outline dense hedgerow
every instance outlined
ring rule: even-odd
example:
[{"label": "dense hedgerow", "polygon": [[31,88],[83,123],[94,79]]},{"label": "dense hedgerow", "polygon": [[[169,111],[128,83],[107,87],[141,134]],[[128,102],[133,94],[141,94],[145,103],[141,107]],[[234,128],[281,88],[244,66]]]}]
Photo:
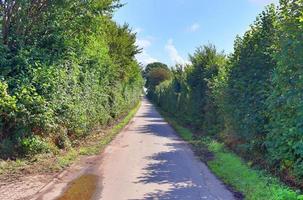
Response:
[{"label": "dense hedgerow", "polygon": [[242,38],[239,37],[235,45],[235,50],[230,59],[230,63],[231,67],[228,81],[226,89],[225,106],[226,112],[223,113],[226,121],[228,135],[231,145],[236,144],[235,148],[244,154],[249,153],[251,157],[262,155],[264,148],[264,140],[268,131],[266,127],[268,123],[268,114],[266,111],[266,100],[270,94],[271,90],[271,80],[272,73],[276,66],[276,61],[272,58],[276,49],[275,44],[277,40],[276,26],[277,20],[276,12],[274,7],[270,6],[260,15],[255,22]]},{"label": "dense hedgerow", "polygon": [[192,64],[185,67],[179,66],[172,70],[173,78],[158,85],[152,95],[152,99],[164,110],[173,114],[184,122],[183,123],[200,130],[202,133],[214,136],[223,141],[236,152],[246,158],[259,163],[283,175],[286,180],[302,184],[303,172],[303,91],[303,0],[281,0],[279,7],[269,6],[259,15],[254,23],[243,37],[237,37],[235,42],[234,53],[226,58],[222,53],[218,53],[213,46],[206,46],[198,49],[194,55],[190,57]]},{"label": "dense hedgerow", "polygon": [[212,89],[210,86],[219,73],[221,67],[224,67],[226,60],[225,56],[217,51],[213,45],[209,45],[198,48],[193,56],[189,56],[192,63],[193,64],[184,68],[184,69],[180,66],[172,70],[173,79],[165,82],[156,87],[156,91],[153,98],[162,108],[168,112],[174,113],[184,119],[184,123],[198,128],[203,131],[211,133],[215,133],[213,125],[217,125],[218,121],[217,115],[218,109],[214,102],[213,96],[211,95]]},{"label": "dense hedgerow", "polygon": [[268,150],[268,158],[273,164],[278,166],[288,175],[303,178],[303,92],[303,0],[291,0],[287,1],[283,0],[281,3],[278,32],[279,32],[279,38],[277,44],[277,50],[274,57],[277,62],[277,66],[274,71],[272,79],[271,78],[272,84],[270,96],[267,100],[269,123],[268,129],[269,133],[266,139],[266,146]]},{"label": "dense hedgerow", "polygon": [[37,1],[21,0],[19,1],[1,1],[1,16],[0,72],[0,157],[13,157],[24,154],[41,151],[47,147],[47,143],[53,143],[62,148],[69,145],[70,141],[74,141],[89,134],[94,127],[107,125],[111,121],[127,111],[131,107],[135,105],[139,99],[143,83],[139,66],[134,57],[139,52],[135,42],[136,38],[127,25],[119,26],[112,19],[112,12],[121,6],[117,0],[92,0],[88,1],[60,0],[49,0]]}]

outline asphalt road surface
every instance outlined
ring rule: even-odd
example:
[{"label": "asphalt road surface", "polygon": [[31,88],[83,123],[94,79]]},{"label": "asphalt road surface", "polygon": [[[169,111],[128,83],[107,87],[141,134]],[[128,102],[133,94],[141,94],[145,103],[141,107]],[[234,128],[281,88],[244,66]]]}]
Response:
[{"label": "asphalt road surface", "polygon": [[180,139],[170,125],[159,115],[154,106],[145,99],[143,99],[142,104],[138,112],[127,127],[122,131],[100,155],[88,157],[84,157],[62,173],[55,179],[41,190],[37,194],[34,199],[43,200],[86,200],[90,199],[99,200],[175,200],[198,200],[202,199],[211,200],[230,200],[234,199],[233,195],[209,170],[205,164],[195,157],[188,144]]},{"label": "asphalt road surface", "polygon": [[102,191],[99,198],[106,200],[132,200],[155,199],[164,200],[168,199],[189,200],[207,199],[214,200],[220,199],[225,200],[234,199],[232,193],[226,189],[224,185],[210,172],[206,165],[197,159],[186,142],[182,141],[171,127],[159,114],[151,103],[144,99],[141,107],[132,122],[106,149],[104,153],[101,170],[102,176]]}]

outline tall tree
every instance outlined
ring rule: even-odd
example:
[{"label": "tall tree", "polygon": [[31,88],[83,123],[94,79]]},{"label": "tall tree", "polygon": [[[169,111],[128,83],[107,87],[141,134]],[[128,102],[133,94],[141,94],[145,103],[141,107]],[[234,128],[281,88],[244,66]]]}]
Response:
[{"label": "tall tree", "polygon": [[166,80],[169,80],[171,76],[170,70],[167,65],[159,62],[155,62],[147,65],[144,70],[143,75],[146,81],[145,86],[148,90],[148,93],[152,93],[154,92],[157,85]]}]

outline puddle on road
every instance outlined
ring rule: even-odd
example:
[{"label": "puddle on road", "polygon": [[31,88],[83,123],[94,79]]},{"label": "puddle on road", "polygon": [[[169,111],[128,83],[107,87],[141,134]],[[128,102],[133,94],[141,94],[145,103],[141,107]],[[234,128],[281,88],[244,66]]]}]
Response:
[{"label": "puddle on road", "polygon": [[98,177],[94,175],[88,174],[80,177],[71,183],[69,187],[65,193],[59,198],[56,200],[88,200],[92,199],[92,198],[95,193],[97,185],[97,181]]}]

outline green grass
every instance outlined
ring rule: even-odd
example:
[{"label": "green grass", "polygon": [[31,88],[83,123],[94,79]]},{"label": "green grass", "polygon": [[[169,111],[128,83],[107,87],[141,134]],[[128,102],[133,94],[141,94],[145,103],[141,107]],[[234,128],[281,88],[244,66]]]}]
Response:
[{"label": "green grass", "polygon": [[160,112],[173,127],[180,136],[183,139],[194,145],[194,148],[207,148],[214,156],[214,158],[206,162],[212,172],[217,176],[225,183],[243,194],[247,200],[303,200],[303,196],[298,194],[298,193],[285,185],[276,178],[263,171],[259,170],[253,169],[238,156],[225,148],[223,144],[216,141],[210,138],[203,138],[195,139],[191,130],[180,125],[178,121],[164,112]]},{"label": "green grass", "polygon": [[258,170],[251,169],[247,164],[242,161],[240,157],[226,150],[223,145],[215,141],[211,141],[207,140],[209,141],[204,141],[204,145],[208,146],[208,150],[214,153],[215,159],[208,162],[208,165],[212,171],[226,183],[232,186],[237,190],[243,193],[248,200],[292,200],[303,199],[303,197],[298,195],[297,193],[284,185],[278,179],[273,177],[262,171]]},{"label": "green grass", "polygon": [[166,121],[168,121],[168,123],[172,125],[172,126],[175,130],[180,136],[183,140],[191,142],[193,139],[193,133],[188,129],[184,127],[179,125],[176,121],[171,119],[172,118],[165,117]]},{"label": "green grass", "polygon": [[24,170],[31,173],[40,172],[38,173],[49,172],[53,172],[60,171],[65,168],[69,166],[77,160],[80,156],[91,155],[95,155],[100,153],[131,120],[137,112],[140,106],[140,102],[135,108],[134,108],[120,121],[112,127],[105,130],[104,134],[97,134],[92,138],[93,142],[85,143],[79,147],[71,148],[66,151],[60,153],[52,154],[46,154],[36,155],[29,159],[30,158],[21,159],[13,161],[14,160],[8,161],[0,160],[0,175],[22,174]]}]

